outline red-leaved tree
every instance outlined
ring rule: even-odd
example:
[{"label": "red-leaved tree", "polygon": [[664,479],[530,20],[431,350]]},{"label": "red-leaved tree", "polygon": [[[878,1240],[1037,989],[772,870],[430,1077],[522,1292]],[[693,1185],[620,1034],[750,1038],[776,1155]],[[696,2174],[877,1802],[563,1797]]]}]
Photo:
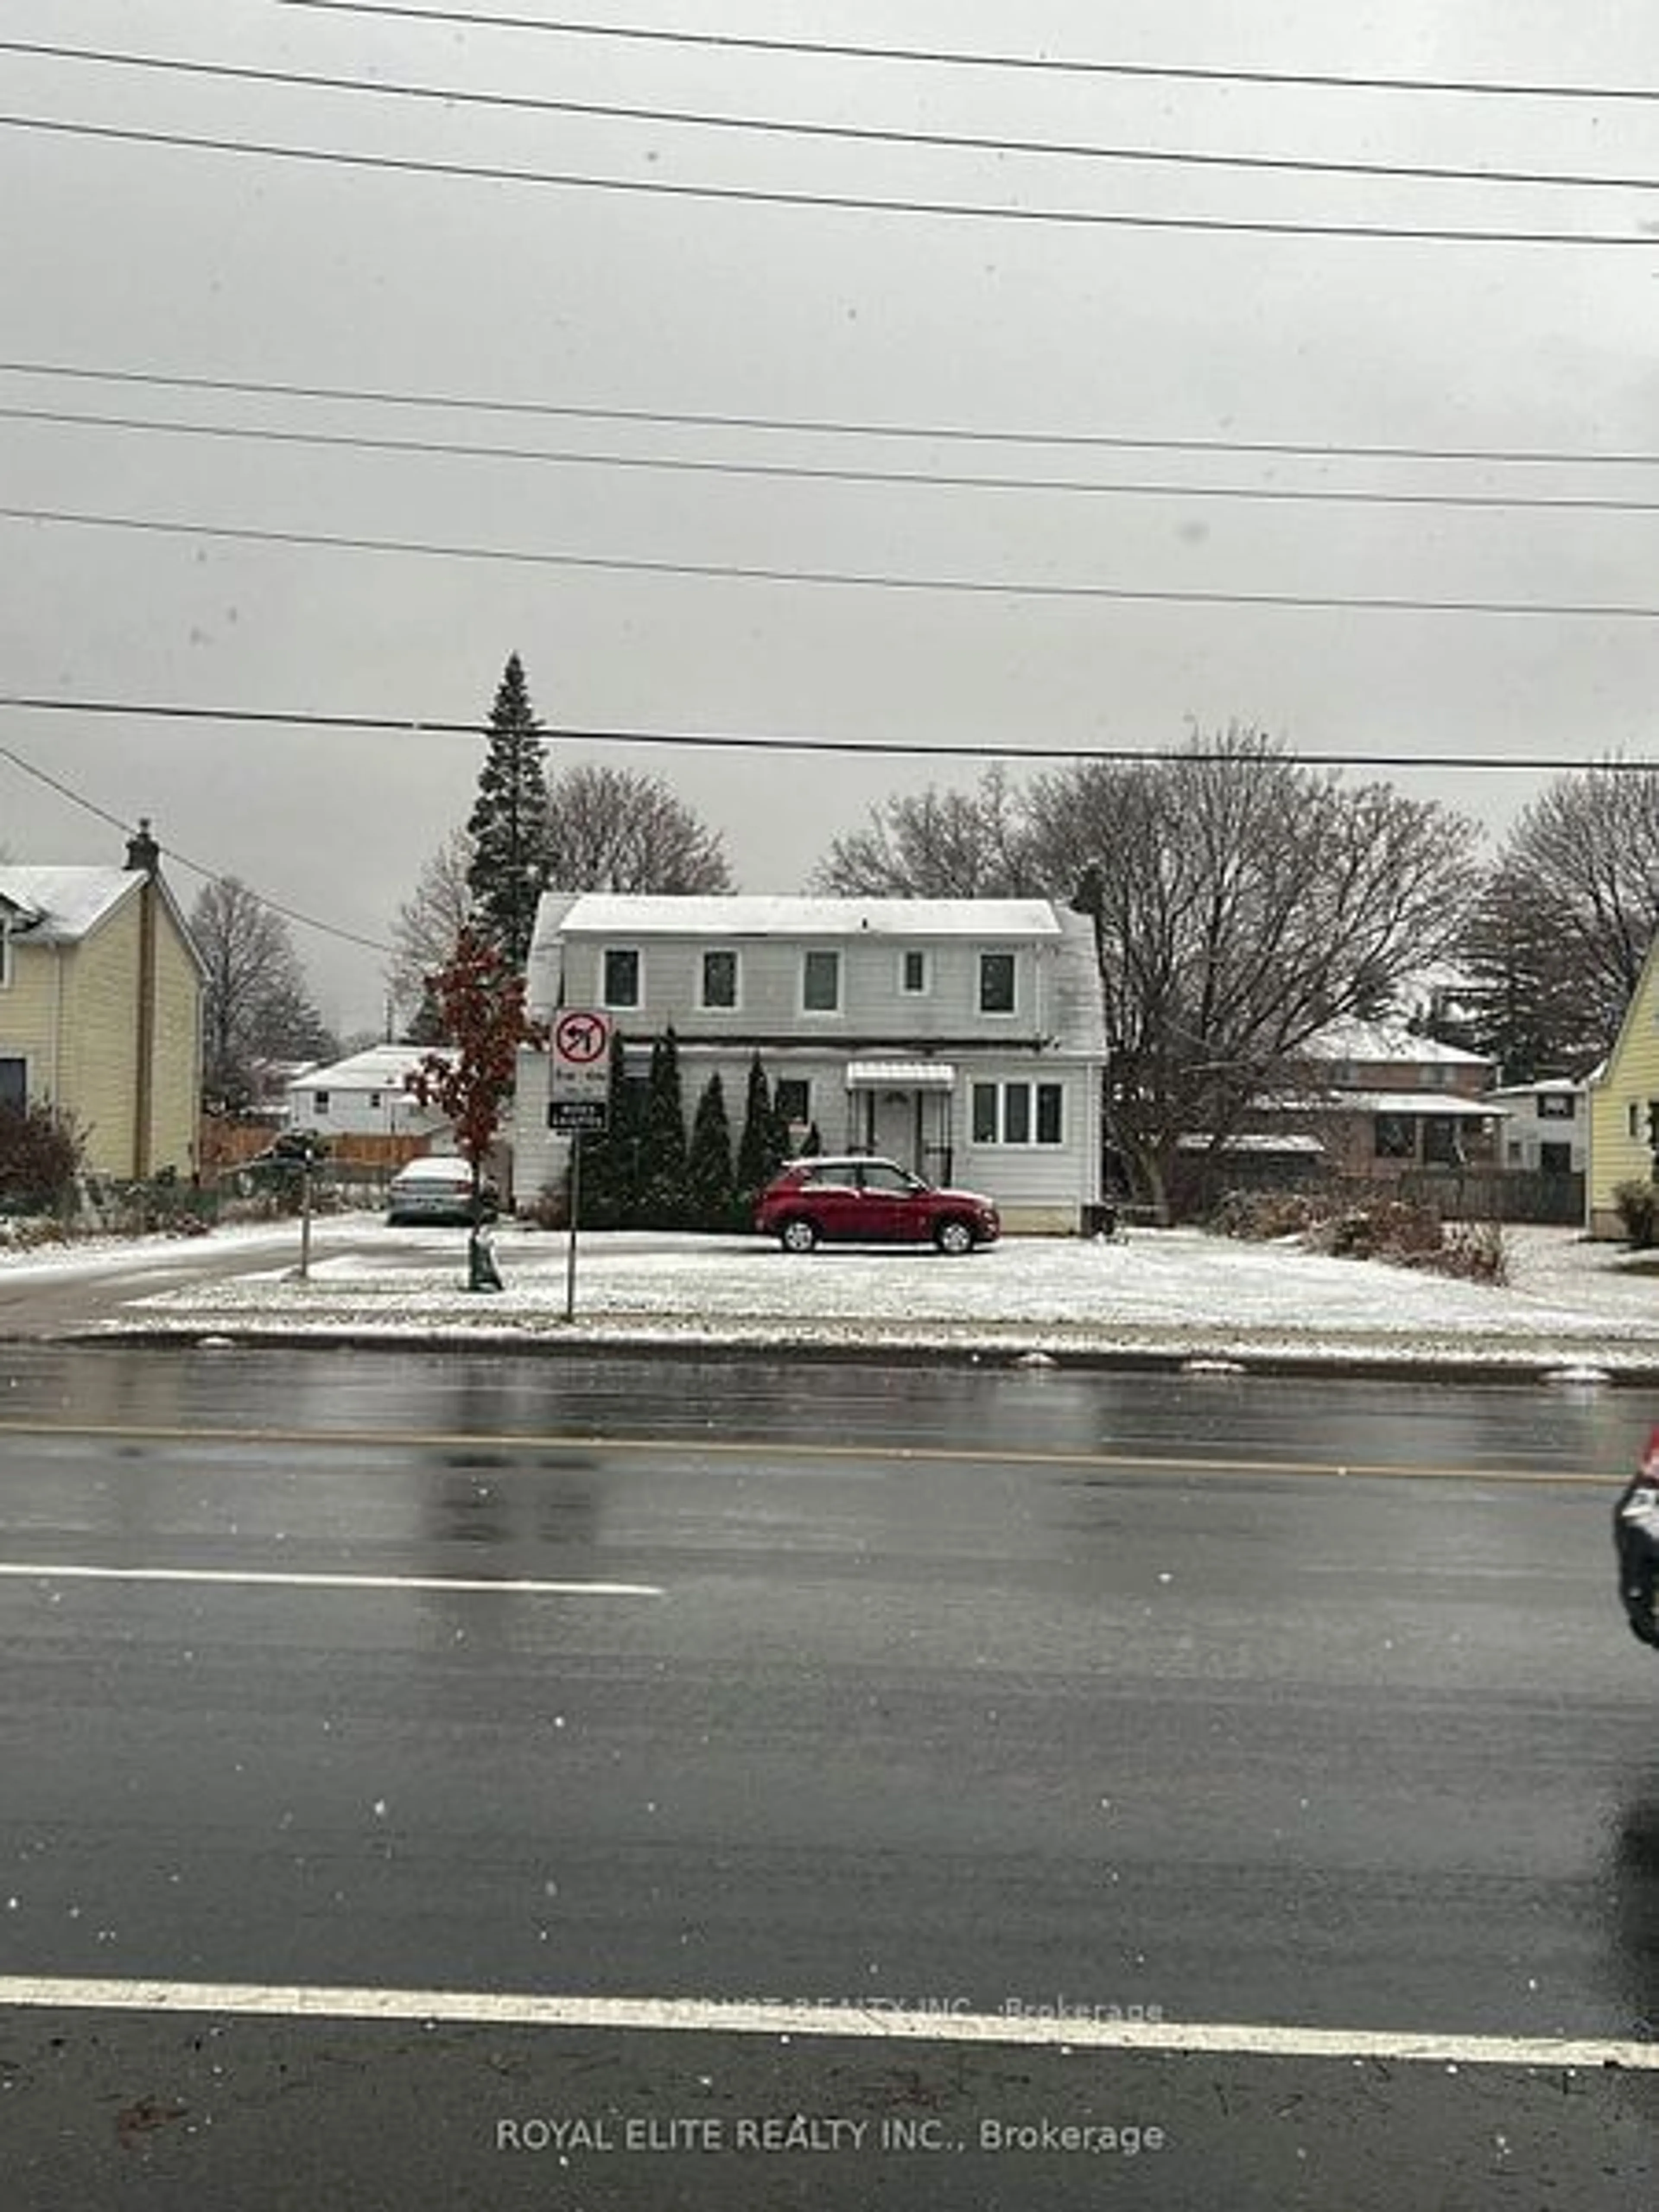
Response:
[{"label": "red-leaved tree", "polygon": [[426,979],[430,998],[453,1050],[428,1052],[405,1078],[405,1085],[422,1104],[440,1110],[452,1124],[458,1149],[471,1166],[475,1219],[485,1161],[515,1085],[517,1050],[521,1044],[539,1042],[545,1032],[526,1014],[524,981],[495,947],[470,928],[463,931],[449,962]]}]

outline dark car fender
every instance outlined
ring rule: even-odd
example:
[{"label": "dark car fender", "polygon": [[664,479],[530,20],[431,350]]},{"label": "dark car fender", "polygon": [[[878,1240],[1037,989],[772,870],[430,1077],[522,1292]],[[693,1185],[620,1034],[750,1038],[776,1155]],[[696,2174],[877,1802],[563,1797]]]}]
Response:
[{"label": "dark car fender", "polygon": [[1632,1481],[1621,1495],[1613,1510],[1613,1538],[1619,1562],[1620,1595],[1632,1632],[1650,1647],[1659,1648],[1659,1620],[1656,1620],[1656,1595],[1659,1589],[1659,1483],[1644,1473]]}]

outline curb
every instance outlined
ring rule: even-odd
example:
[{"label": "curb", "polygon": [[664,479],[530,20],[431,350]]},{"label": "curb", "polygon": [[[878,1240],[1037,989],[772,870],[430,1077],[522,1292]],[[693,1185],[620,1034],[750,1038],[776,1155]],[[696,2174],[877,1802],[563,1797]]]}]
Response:
[{"label": "curb", "polygon": [[506,1328],[385,1329],[218,1323],[210,1315],[182,1325],[110,1323],[70,1328],[21,1340],[90,1346],[481,1354],[488,1357],[641,1358],[703,1362],[769,1359],[804,1364],[860,1364],[900,1367],[940,1366],[1048,1372],[1142,1373],[1206,1381],[1301,1378],[1538,1388],[1642,1389],[1659,1387],[1659,1345],[1589,1362],[1555,1350],[1519,1350],[1507,1356],[1458,1352],[1436,1358],[1418,1352],[1183,1340],[1133,1345],[1062,1343],[1035,1334],[1030,1339],[884,1337],[878,1334],[830,1338],[805,1332],[692,1336],[676,1329],[605,1329],[558,1324],[532,1330]]}]

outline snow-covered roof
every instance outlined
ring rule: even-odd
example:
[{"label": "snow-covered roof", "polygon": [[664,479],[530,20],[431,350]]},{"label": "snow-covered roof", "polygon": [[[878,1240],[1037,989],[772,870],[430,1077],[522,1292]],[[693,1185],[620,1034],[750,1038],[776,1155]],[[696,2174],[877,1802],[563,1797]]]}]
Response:
[{"label": "snow-covered roof", "polygon": [[607,936],[678,935],[702,939],[774,936],[854,937],[872,933],[899,937],[1053,939],[1061,933],[1054,907],[1046,900],[934,900],[890,898],[838,898],[737,894],[678,896],[592,893],[570,899],[568,894],[550,894],[551,904],[538,922],[550,921],[562,935]]},{"label": "snow-covered roof", "polygon": [[1405,1117],[1500,1119],[1508,1110],[1493,1105],[1486,1098],[1472,1098],[1452,1092],[1344,1091],[1334,1094],[1324,1103],[1327,1111],[1369,1113]]},{"label": "snow-covered roof", "polygon": [[[117,866],[0,865],[0,898],[26,910],[24,925],[18,932],[20,940],[35,943],[74,943],[87,936],[129,893],[135,892],[144,878],[138,872]],[[41,917],[36,924],[27,922],[30,911]]]},{"label": "snow-covered roof", "polygon": [[1346,1018],[1329,1024],[1302,1048],[1304,1058],[1374,1063],[1393,1062],[1492,1066],[1492,1058],[1413,1033],[1401,1024]]},{"label": "snow-covered roof", "polygon": [[1483,1095],[1489,1099],[1527,1097],[1540,1094],[1578,1096],[1586,1090],[1586,1082],[1565,1077],[1538,1079],[1534,1081],[1492,1087]]},{"label": "snow-covered roof", "polygon": [[1325,1154],[1326,1147],[1320,1139],[1309,1133],[1243,1132],[1226,1137],[1217,1148],[1212,1137],[1204,1133],[1189,1133],[1177,1138],[1177,1150],[1190,1152],[1206,1152],[1216,1148],[1224,1154],[1258,1154],[1267,1156],[1317,1156]]},{"label": "snow-covered roof", "polygon": [[403,1043],[370,1047],[326,1066],[313,1066],[289,1079],[285,1088],[290,1090],[368,1091],[402,1090],[405,1074],[418,1066],[430,1048]]}]

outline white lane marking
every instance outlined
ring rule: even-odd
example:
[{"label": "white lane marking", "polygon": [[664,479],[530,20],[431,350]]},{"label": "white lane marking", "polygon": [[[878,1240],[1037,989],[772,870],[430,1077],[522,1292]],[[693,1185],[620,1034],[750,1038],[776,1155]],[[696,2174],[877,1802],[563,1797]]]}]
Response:
[{"label": "white lane marking", "polygon": [[1622,2040],[1338,2029],[1280,2024],[1146,2022],[922,2012],[686,1998],[632,1998],[410,1989],[13,1977],[0,1977],[0,2008],[223,2014],[246,2016],[788,2036],[1236,2055],[1550,2069],[1616,2067],[1659,2072],[1659,2044]]},{"label": "white lane marking", "polygon": [[73,1579],[288,1587],[301,1589],[398,1589],[540,1595],[546,1594],[654,1597],[665,1595],[663,1587],[626,1583],[292,1571],[197,1569],[179,1567],[121,1567],[50,1562],[0,1562],[0,1577],[45,1580]]}]

